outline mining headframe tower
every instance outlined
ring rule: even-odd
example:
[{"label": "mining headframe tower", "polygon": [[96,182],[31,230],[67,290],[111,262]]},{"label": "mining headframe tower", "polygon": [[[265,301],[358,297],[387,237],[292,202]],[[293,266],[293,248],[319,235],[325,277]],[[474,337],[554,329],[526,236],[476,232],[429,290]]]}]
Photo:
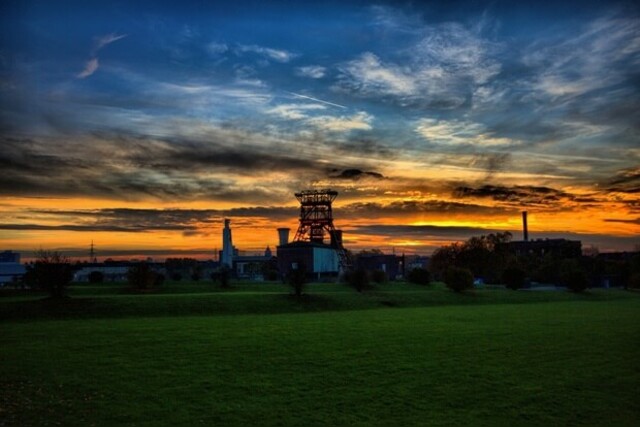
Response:
[{"label": "mining headframe tower", "polygon": [[302,260],[312,273],[331,273],[331,258],[337,261],[334,269],[337,273],[347,271],[351,267],[348,255],[343,245],[342,238],[342,231],[335,228],[333,220],[332,202],[337,198],[339,192],[329,189],[321,190],[307,190],[295,193],[295,197],[300,203],[300,212],[299,225],[292,243],[282,240],[278,249],[278,256],[281,270],[289,271],[294,260]]}]

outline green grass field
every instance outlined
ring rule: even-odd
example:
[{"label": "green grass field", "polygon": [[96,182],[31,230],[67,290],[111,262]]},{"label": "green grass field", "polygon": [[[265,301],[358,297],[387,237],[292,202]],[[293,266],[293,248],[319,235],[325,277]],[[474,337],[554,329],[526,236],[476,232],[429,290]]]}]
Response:
[{"label": "green grass field", "polygon": [[363,295],[337,284],[310,285],[301,302],[289,296],[286,286],[269,284],[241,284],[226,292],[209,285],[183,283],[167,285],[157,294],[134,295],[114,285],[74,286],[71,299],[56,303],[37,296],[4,295],[0,300],[0,425],[139,425],[264,425],[391,426],[414,425],[638,425],[640,421],[640,294],[616,290],[594,291],[579,295],[563,292],[479,290],[460,296],[439,286],[385,285]]}]

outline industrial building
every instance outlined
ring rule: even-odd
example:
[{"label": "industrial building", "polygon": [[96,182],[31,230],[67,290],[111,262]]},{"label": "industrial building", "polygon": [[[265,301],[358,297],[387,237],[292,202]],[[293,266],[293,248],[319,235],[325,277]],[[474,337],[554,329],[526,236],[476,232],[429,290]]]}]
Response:
[{"label": "industrial building", "polygon": [[25,266],[20,263],[20,253],[9,251],[4,251],[0,253],[0,286],[5,286],[9,284],[14,284],[21,281],[26,272]]},{"label": "industrial building", "polygon": [[275,263],[271,249],[268,246],[265,250],[263,255],[241,255],[237,249],[233,244],[232,235],[232,231],[230,225],[230,219],[225,219],[223,233],[223,249],[219,252],[220,266],[224,266],[229,269],[235,277],[256,280],[262,279],[265,264]]},{"label": "industrial building", "polygon": [[343,246],[341,230],[336,229],[333,223],[332,203],[338,195],[338,191],[328,190],[307,190],[294,195],[300,203],[300,211],[299,226],[293,241],[289,243],[289,229],[278,229],[280,240],[277,250],[278,268],[282,277],[286,277],[291,270],[304,269],[311,276],[318,278],[329,276],[336,276],[350,267],[350,260]]},{"label": "industrial building", "polygon": [[581,241],[568,240],[563,238],[551,239],[540,239],[530,240],[529,237],[527,211],[522,211],[523,235],[523,240],[519,241],[513,241],[506,243],[506,248],[517,256],[534,256],[543,257],[546,255],[550,255],[560,259],[573,258],[579,258],[582,254],[582,245]]}]

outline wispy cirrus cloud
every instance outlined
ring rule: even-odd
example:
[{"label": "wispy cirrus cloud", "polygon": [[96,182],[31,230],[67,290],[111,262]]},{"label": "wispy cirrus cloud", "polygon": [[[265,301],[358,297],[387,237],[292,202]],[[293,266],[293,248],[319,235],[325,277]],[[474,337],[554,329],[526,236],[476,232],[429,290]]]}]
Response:
[{"label": "wispy cirrus cloud", "polygon": [[314,65],[309,66],[296,67],[295,71],[295,75],[302,77],[306,77],[314,79],[319,79],[325,76],[327,71],[326,67]]},{"label": "wispy cirrus cloud", "polygon": [[79,73],[77,74],[77,78],[85,78],[91,75],[98,69],[99,65],[99,63],[98,58],[92,58],[86,62],[84,69]]},{"label": "wispy cirrus cloud", "polygon": [[[397,52],[384,58],[379,54],[369,51],[339,66],[340,74],[335,88],[368,98],[382,97],[402,105],[427,106],[438,108],[453,108],[461,106],[472,94],[477,87],[487,83],[500,72],[502,66],[494,54],[500,50],[500,45],[482,36],[480,28],[470,28],[458,23],[441,23],[443,24],[422,25],[411,28],[412,40]],[[388,22],[390,18],[386,18],[386,27],[397,30],[401,26],[391,26]]]},{"label": "wispy cirrus cloud", "polygon": [[268,47],[261,46],[257,45],[249,45],[239,44],[236,49],[237,52],[242,53],[254,53],[260,55],[264,57],[278,62],[285,63],[290,62],[294,58],[298,56],[297,54],[283,49],[279,49]]},{"label": "wispy cirrus cloud", "polygon": [[522,60],[525,65],[532,67],[538,71],[533,84],[535,89],[553,98],[579,96],[599,89],[617,84],[628,78],[627,71],[629,65],[640,66],[640,35],[636,18],[624,16],[619,13],[596,19],[589,23],[576,33],[565,35],[561,41],[555,40],[542,41],[532,47]]},{"label": "wispy cirrus cloud", "polygon": [[305,104],[298,103],[294,104],[282,104],[267,110],[266,113],[276,115],[282,118],[291,120],[308,119],[310,111],[325,110],[326,106],[319,104]]},{"label": "wispy cirrus cloud", "polygon": [[340,132],[356,130],[369,130],[373,129],[371,124],[374,118],[372,115],[361,111],[349,116],[331,116],[325,115],[312,117],[306,120],[307,123],[322,130],[333,132]]},{"label": "wispy cirrus cloud", "polygon": [[99,66],[99,61],[97,55],[100,50],[106,46],[128,36],[125,34],[110,33],[110,34],[105,35],[95,38],[91,52],[91,57],[86,63],[84,68],[81,72],[76,75],[76,78],[83,79],[92,75],[98,70]]},{"label": "wispy cirrus cloud", "polygon": [[417,122],[415,131],[429,141],[436,144],[457,145],[471,145],[483,147],[500,146],[510,146],[518,144],[519,141],[503,137],[499,137],[488,131],[484,125],[467,121],[454,120],[422,119]]},{"label": "wispy cirrus cloud", "polygon": [[92,55],[96,55],[98,52],[100,50],[107,45],[126,37],[128,36],[125,34],[110,33],[96,38],[92,49]]}]

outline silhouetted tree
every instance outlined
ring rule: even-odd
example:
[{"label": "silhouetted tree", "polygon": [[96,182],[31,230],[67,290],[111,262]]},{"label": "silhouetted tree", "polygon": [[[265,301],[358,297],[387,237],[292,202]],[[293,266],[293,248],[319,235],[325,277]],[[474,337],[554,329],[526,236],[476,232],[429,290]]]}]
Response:
[{"label": "silhouetted tree", "polygon": [[66,294],[66,288],[73,278],[73,270],[68,258],[57,251],[39,250],[36,254],[36,259],[35,263],[28,267],[27,276],[25,279],[30,285],[48,292],[51,298],[63,298]]},{"label": "silhouetted tree", "polygon": [[98,271],[93,271],[88,275],[88,279],[89,283],[95,284],[98,283],[102,283],[104,280],[104,275],[102,272]]},{"label": "silhouetted tree", "polygon": [[218,270],[216,273],[216,280],[220,283],[220,287],[226,289],[230,288],[231,270],[227,265],[222,265]]},{"label": "silhouetted tree", "polygon": [[287,281],[294,291],[295,297],[301,298],[304,286],[307,281],[307,275],[306,266],[302,263],[298,262],[296,266],[298,268],[292,268],[289,272],[287,276]]},{"label": "silhouetted tree", "polygon": [[453,266],[446,270],[445,277],[445,283],[448,288],[456,292],[461,292],[465,290],[473,288],[473,277],[472,273],[467,269]]},{"label": "silhouetted tree", "polygon": [[571,259],[561,261],[560,274],[560,283],[567,287],[570,290],[574,292],[581,292],[587,289],[589,285],[588,279],[586,274],[577,260]]},{"label": "silhouetted tree", "polygon": [[369,274],[365,269],[360,267],[361,268],[356,268],[349,271],[345,274],[345,279],[349,285],[356,289],[359,293],[369,288]]},{"label": "silhouetted tree", "polygon": [[130,267],[127,274],[128,283],[133,289],[140,290],[152,290],[157,284],[158,275],[154,272],[148,264],[144,262],[140,262]]},{"label": "silhouetted tree", "polygon": [[503,282],[508,289],[516,290],[524,287],[526,278],[526,273],[524,269],[518,265],[512,264],[504,270],[502,277]]},{"label": "silhouetted tree", "polygon": [[493,283],[499,282],[504,270],[513,257],[506,249],[506,243],[510,241],[512,236],[510,232],[498,232],[498,233],[473,237],[463,243],[455,243],[442,247],[435,251],[430,260],[430,269],[436,278],[443,279],[447,270],[452,266],[469,269],[474,276],[483,278],[486,282]]}]

